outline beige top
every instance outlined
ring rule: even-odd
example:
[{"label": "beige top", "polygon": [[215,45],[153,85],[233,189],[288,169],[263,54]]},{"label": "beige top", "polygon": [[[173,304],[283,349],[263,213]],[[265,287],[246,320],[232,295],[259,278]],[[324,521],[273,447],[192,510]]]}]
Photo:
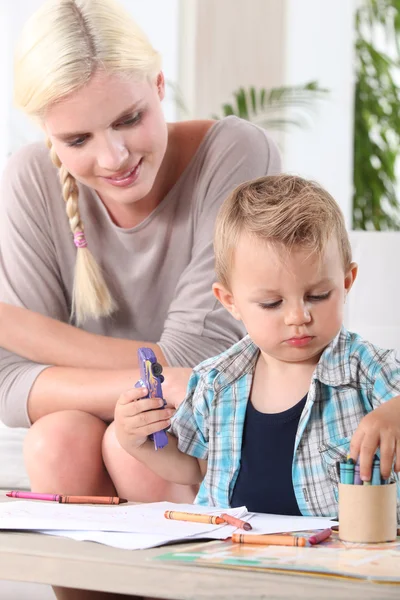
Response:
[{"label": "beige top", "polygon": [[[123,229],[113,223],[96,192],[84,185],[79,186],[79,204],[89,248],[104,271],[106,282],[119,307],[112,317],[86,321],[83,328],[93,333],[159,343],[170,366],[191,366],[226,349],[243,335],[243,329],[216,300],[210,289],[215,278],[212,239],[216,214],[225,197],[238,184],[248,179],[280,172],[280,158],[276,147],[263,129],[235,117],[227,117],[211,126],[194,156],[177,182],[153,212],[135,228]],[[66,215],[56,168],[52,165],[45,144],[37,143],[22,148],[10,158],[3,177],[0,192],[0,301],[22,306],[65,322],[69,320],[76,250]],[[0,349],[0,419],[10,426],[28,426],[27,401],[31,386],[40,372],[48,366],[35,363]]]}]

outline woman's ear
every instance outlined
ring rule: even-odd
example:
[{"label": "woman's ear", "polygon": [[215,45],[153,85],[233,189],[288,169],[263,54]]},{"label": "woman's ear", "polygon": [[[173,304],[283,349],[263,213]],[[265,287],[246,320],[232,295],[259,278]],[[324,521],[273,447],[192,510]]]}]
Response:
[{"label": "woman's ear", "polygon": [[164,75],[162,71],[160,71],[157,76],[156,79],[156,83],[158,95],[161,101],[164,99],[165,95],[165,80]]},{"label": "woman's ear", "polygon": [[234,300],[234,297],[231,291],[226,288],[225,286],[218,282],[217,282],[212,285],[213,292],[215,296],[219,301],[232,315],[236,320],[241,320],[240,314],[236,307]]}]

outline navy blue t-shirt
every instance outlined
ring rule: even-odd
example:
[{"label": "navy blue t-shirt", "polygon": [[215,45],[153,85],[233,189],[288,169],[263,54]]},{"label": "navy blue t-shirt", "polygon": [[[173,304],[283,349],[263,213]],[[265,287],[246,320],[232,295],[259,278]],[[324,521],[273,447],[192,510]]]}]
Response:
[{"label": "navy blue t-shirt", "polygon": [[292,478],[292,466],[296,433],[301,414],[307,400],[307,394],[299,403],[284,412],[269,414],[261,413],[255,409],[250,400],[247,405],[242,442],[241,459],[241,465],[230,503],[231,507],[236,507],[245,505],[250,512],[259,512],[275,514],[296,515],[301,515],[294,493]]}]

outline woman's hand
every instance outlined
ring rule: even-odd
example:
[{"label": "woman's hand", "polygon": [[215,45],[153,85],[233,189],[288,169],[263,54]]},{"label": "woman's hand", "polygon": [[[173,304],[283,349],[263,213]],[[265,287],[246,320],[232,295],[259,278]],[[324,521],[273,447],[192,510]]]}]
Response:
[{"label": "woman's hand", "polygon": [[169,404],[177,409],[181,403],[182,403],[186,396],[186,392],[189,379],[192,372],[192,368],[180,367],[165,367],[163,371],[165,379],[162,385],[163,394]]}]

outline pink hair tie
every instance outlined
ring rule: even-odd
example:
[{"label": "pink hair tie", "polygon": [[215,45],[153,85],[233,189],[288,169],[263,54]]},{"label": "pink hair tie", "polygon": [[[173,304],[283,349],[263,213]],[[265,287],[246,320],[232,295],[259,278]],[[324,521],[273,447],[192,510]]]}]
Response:
[{"label": "pink hair tie", "polygon": [[87,242],[85,236],[83,232],[76,232],[73,237],[74,239],[75,246],[78,248],[86,248],[87,246]]}]

